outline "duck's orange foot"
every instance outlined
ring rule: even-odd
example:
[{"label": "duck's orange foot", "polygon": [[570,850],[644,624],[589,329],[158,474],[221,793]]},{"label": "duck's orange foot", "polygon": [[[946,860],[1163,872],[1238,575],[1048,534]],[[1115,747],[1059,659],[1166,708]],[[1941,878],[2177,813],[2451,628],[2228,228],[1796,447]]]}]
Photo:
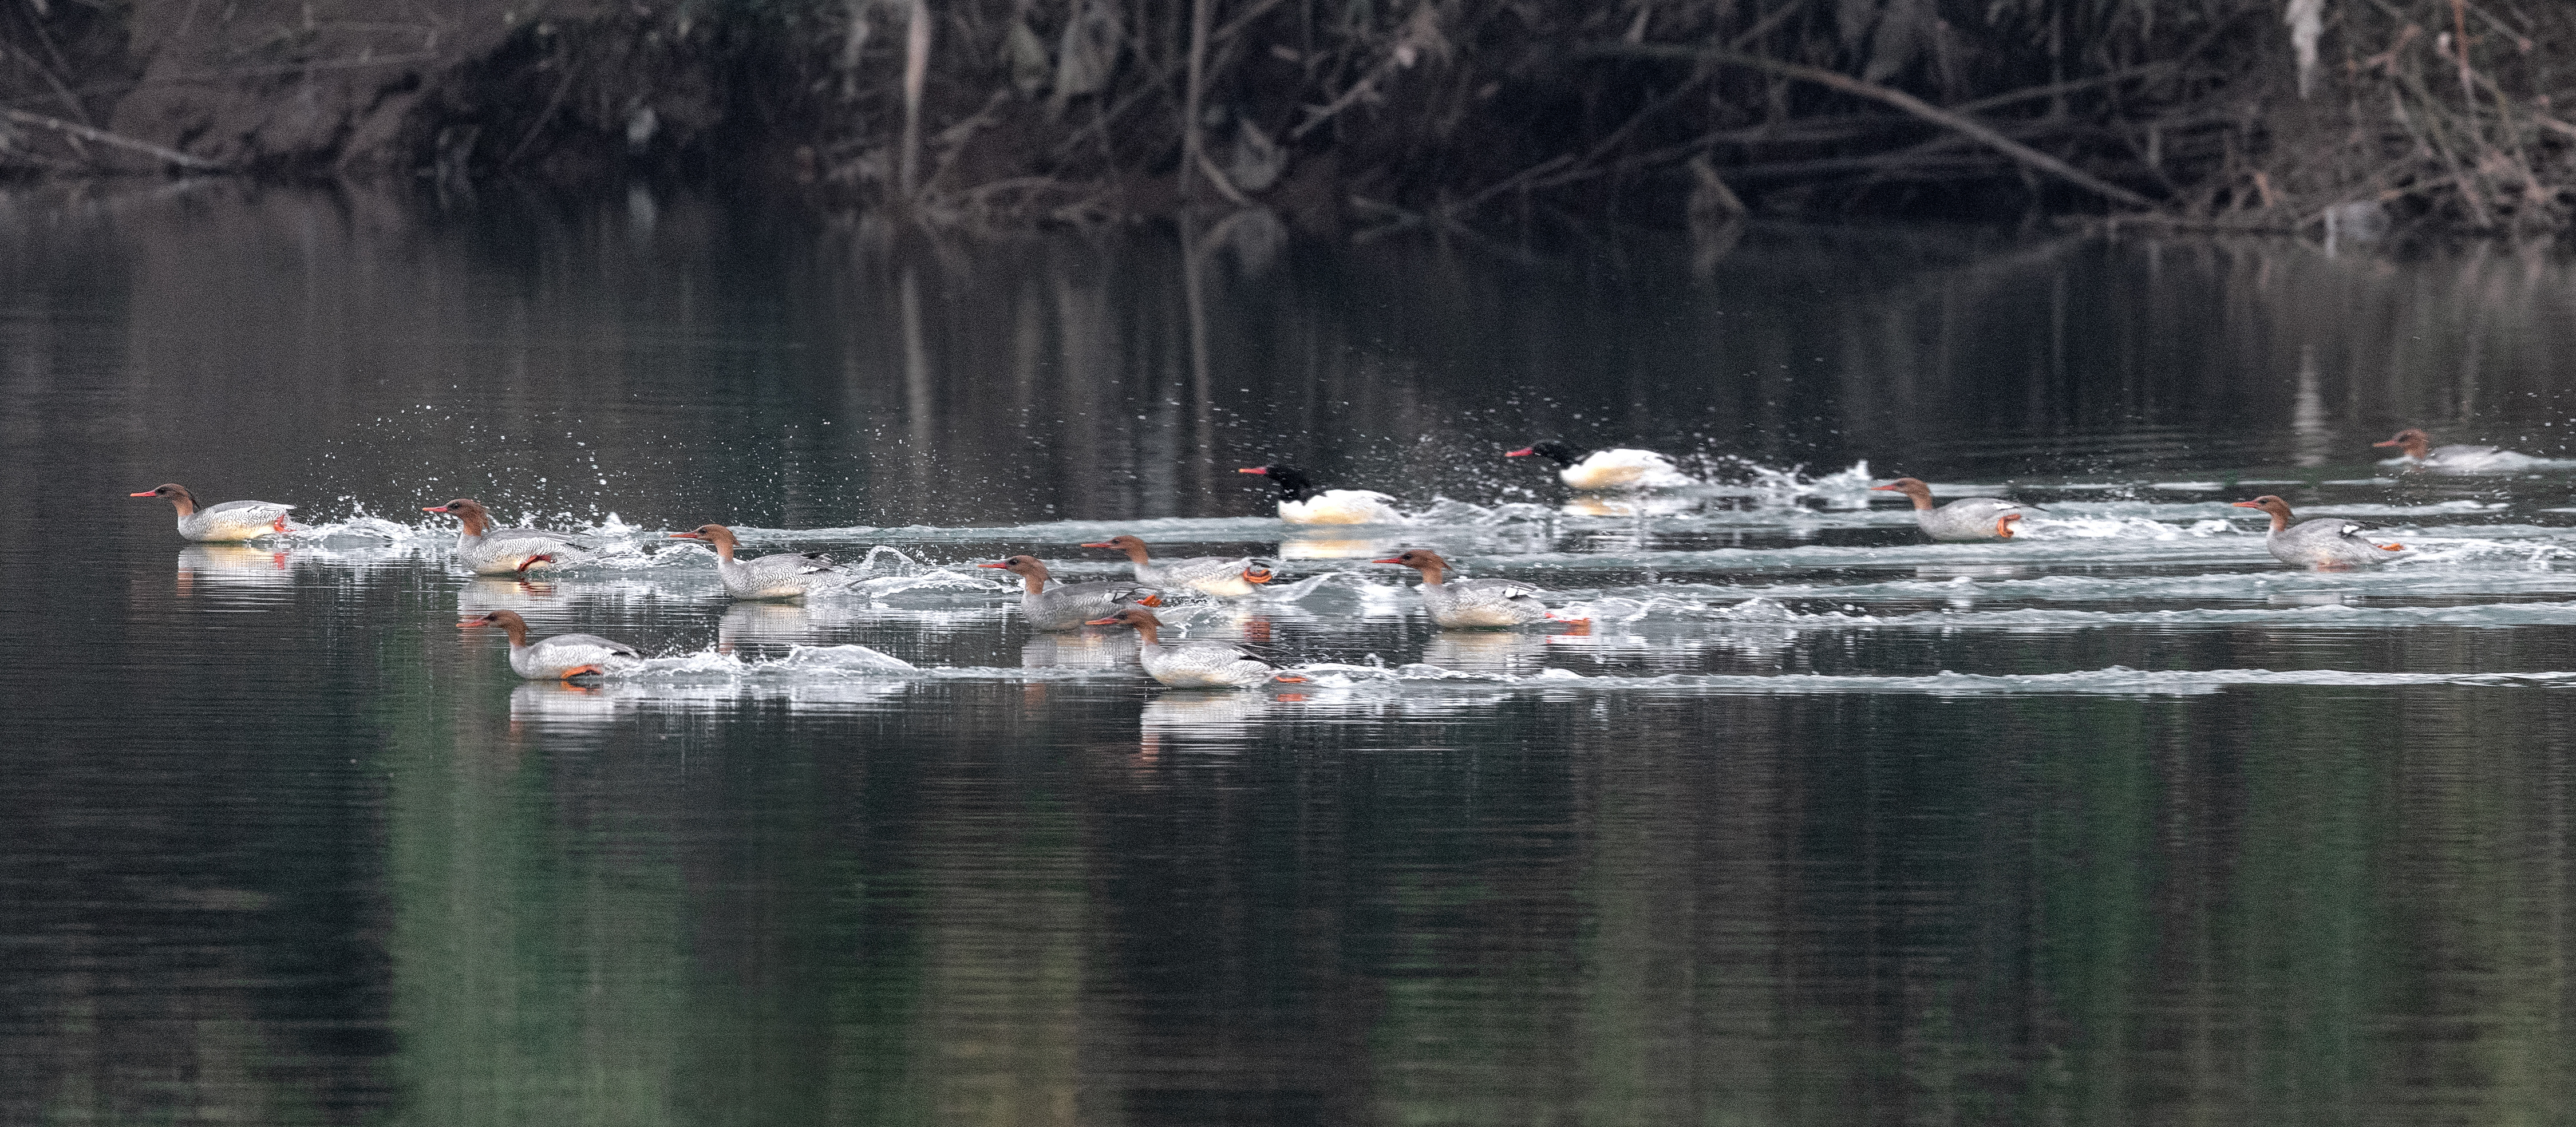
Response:
[{"label": "duck's orange foot", "polygon": [[601,666],[594,664],[575,667],[560,674],[560,679],[568,681],[576,677],[587,675],[604,675],[605,671]]},{"label": "duck's orange foot", "polygon": [[288,517],[281,513],[270,525],[275,532],[282,533],[288,532]]},{"label": "duck's orange foot", "polygon": [[1273,678],[1274,682],[1289,683],[1306,683],[1308,679],[1302,677],[1281,675]]},{"label": "duck's orange foot", "polygon": [[524,575],[530,568],[541,562],[550,564],[554,562],[554,557],[549,554],[539,554],[530,557],[523,561],[517,568],[517,574]]}]

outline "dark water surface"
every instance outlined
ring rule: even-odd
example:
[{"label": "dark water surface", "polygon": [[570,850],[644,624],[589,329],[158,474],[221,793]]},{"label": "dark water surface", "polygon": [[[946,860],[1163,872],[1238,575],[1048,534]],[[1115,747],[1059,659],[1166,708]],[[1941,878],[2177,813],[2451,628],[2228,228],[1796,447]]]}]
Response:
[{"label": "dark water surface", "polygon": [[[14,1122],[1673,1124],[2562,1122],[2576,1101],[2576,856],[2568,764],[2576,669],[2576,268],[2498,246],[2333,256],[2297,243],[2090,241],[1929,230],[1756,229],[1718,258],[1659,235],[1535,253],[1461,243],[1283,244],[1251,217],[1203,233],[944,241],[652,197],[592,208],[491,200],[441,211],[375,197],[157,186],[0,193],[0,890],[0,1120]],[[1088,541],[1125,530],[1173,554],[1261,552],[1282,562],[1262,600],[1168,612],[1190,635],[1258,641],[1309,680],[1234,694],[1156,689],[1120,634],[1032,635],[974,561],[1027,550],[1076,580],[1117,574]],[[1544,587],[1586,625],[1479,634],[1437,630],[1380,556],[1410,545]],[[606,559],[526,584],[458,572],[432,505],[458,495],[618,541]],[[799,606],[728,604],[701,549],[661,537],[711,520],[743,527],[750,551],[816,547],[867,561],[858,587]],[[523,683],[460,614],[502,608],[639,645],[653,660],[593,688]],[[1666,450],[1709,485],[1652,501],[1578,499],[1502,449],[1547,437]],[[2411,549],[2370,573],[2316,574],[2274,564],[2240,499],[2267,491]],[[1871,474],[2045,503],[2016,543],[1927,545]],[[1243,467],[1278,460],[1400,498],[1407,527],[1288,530]],[[300,505],[301,535],[247,546],[182,543],[165,504],[123,496],[160,483]],[[2506,473],[2445,477],[2379,464],[2369,444],[2403,424],[2533,455]]]}]

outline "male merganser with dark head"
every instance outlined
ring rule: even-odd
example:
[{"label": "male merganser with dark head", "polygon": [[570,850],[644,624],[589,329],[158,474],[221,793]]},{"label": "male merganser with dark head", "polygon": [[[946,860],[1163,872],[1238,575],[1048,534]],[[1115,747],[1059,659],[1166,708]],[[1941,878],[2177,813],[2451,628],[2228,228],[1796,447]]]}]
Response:
[{"label": "male merganser with dark head", "polygon": [[1388,524],[1404,522],[1405,516],[1395,507],[1395,499],[1387,494],[1369,490],[1322,489],[1312,484],[1303,471],[1283,464],[1239,469],[1240,473],[1266,475],[1280,488],[1279,517],[1290,524]]},{"label": "male merganser with dark head", "polygon": [[2373,444],[2377,448],[2398,448],[2401,458],[2411,462],[2410,468],[2439,473],[2468,473],[2507,472],[2519,469],[2534,460],[2526,455],[2492,446],[2454,445],[2432,446],[2427,432],[2413,427],[2398,431],[2391,439]]},{"label": "male merganser with dark head", "polygon": [[509,635],[509,664],[521,677],[533,679],[567,679],[588,674],[604,674],[630,668],[641,662],[641,654],[630,646],[588,634],[566,634],[528,642],[526,621],[513,610],[497,610],[458,622],[461,629],[497,624]]},{"label": "male merganser with dark head", "polygon": [[1095,581],[1047,587],[1051,574],[1043,563],[1032,556],[1018,555],[1001,561],[976,565],[983,568],[1005,569],[1022,577],[1025,583],[1022,610],[1033,628],[1041,630],[1069,630],[1085,624],[1095,617],[1111,614],[1130,603],[1152,606],[1162,605],[1157,591],[1136,583],[1117,581]]},{"label": "male merganser with dark head", "polygon": [[1176,688],[1238,688],[1255,686],[1269,681],[1302,682],[1305,678],[1282,675],[1277,669],[1248,650],[1231,643],[1204,640],[1164,643],[1159,640],[1159,619],[1150,609],[1127,607],[1110,616],[1088,621],[1089,625],[1133,627],[1139,634],[1139,661],[1147,674],[1163,685]]},{"label": "male merganser with dark head", "polygon": [[698,540],[710,544],[717,556],[717,570],[725,591],[735,599],[788,599],[846,584],[851,578],[832,557],[821,553],[777,553],[739,562],[733,556],[739,538],[726,526],[708,523],[690,532],[670,534],[670,538]]},{"label": "male merganser with dark head", "polygon": [[1235,598],[1253,594],[1257,585],[1271,582],[1275,569],[1269,562],[1246,557],[1192,557],[1155,563],[1149,560],[1149,547],[1140,539],[1131,535],[1121,535],[1102,542],[1085,542],[1082,547],[1111,549],[1123,552],[1130,559],[1137,582],[1160,588],[1190,588],[1214,597]]},{"label": "male merganser with dark head", "polygon": [[1558,465],[1560,479],[1575,490],[1592,491],[1678,487],[1697,483],[1679,471],[1666,456],[1652,451],[1624,448],[1610,448],[1581,453],[1561,442],[1545,441],[1505,453],[1506,457],[1542,457]]},{"label": "male merganser with dark head", "polygon": [[2261,509],[2270,516],[2270,530],[2265,543],[2271,554],[2284,563],[2336,571],[2381,562],[2404,550],[2402,544],[2378,544],[2360,535],[2364,527],[2348,520],[2330,517],[2295,522],[2289,504],[2278,496],[2264,495],[2250,501],[2236,502],[2233,506]]},{"label": "male merganser with dark head", "polygon": [[1423,580],[1418,589],[1425,607],[1436,624],[1445,627],[1470,628],[1511,627],[1556,616],[1537,598],[1542,589],[1530,584],[1511,580],[1484,578],[1443,582],[1448,563],[1434,551],[1416,549],[1371,562],[1401,565],[1415,569]]},{"label": "male merganser with dark head", "polygon": [[261,501],[227,501],[200,510],[187,488],[175,483],[168,483],[146,491],[130,493],[130,497],[157,497],[169,499],[176,511],[176,529],[184,539],[200,542],[233,542],[286,533],[290,528],[287,515],[295,506]]},{"label": "male merganser with dark head", "polygon": [[1919,528],[1936,541],[1957,542],[2012,539],[2015,534],[2011,524],[2024,519],[2025,511],[2036,507],[1993,498],[1965,498],[1935,507],[1929,485],[1908,476],[1885,485],[1870,487],[1874,491],[1892,491],[1902,493],[1911,499]]},{"label": "male merganser with dark head", "polygon": [[542,567],[559,567],[593,554],[598,542],[591,537],[521,527],[493,528],[488,510],[472,498],[457,498],[442,506],[424,507],[424,512],[452,514],[460,521],[460,532],[455,549],[456,559],[478,575],[515,574]]}]

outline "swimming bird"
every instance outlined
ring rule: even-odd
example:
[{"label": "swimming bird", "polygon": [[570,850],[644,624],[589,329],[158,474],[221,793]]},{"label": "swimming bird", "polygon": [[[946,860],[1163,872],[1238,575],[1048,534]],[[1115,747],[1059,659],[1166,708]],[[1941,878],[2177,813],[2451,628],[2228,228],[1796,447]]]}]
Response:
[{"label": "swimming bird", "polygon": [[1322,489],[1314,485],[1299,468],[1283,465],[1242,468],[1239,473],[1266,475],[1280,488],[1279,517],[1290,524],[1370,524],[1401,523],[1405,519],[1390,495],[1368,490]]},{"label": "swimming bird", "polygon": [[1680,472],[1664,454],[1640,449],[1610,448],[1581,453],[1561,442],[1543,441],[1505,453],[1505,457],[1542,457],[1558,465],[1558,476],[1571,488],[1582,491],[1663,488],[1698,484]]},{"label": "swimming bird", "polygon": [[1110,616],[1088,621],[1089,625],[1134,627],[1139,636],[1138,660],[1147,674],[1164,686],[1178,688],[1238,688],[1255,686],[1269,681],[1302,682],[1305,678],[1284,675],[1257,655],[1232,643],[1204,640],[1163,643],[1159,638],[1160,619],[1150,610],[1139,607],[1125,607]]},{"label": "swimming bird", "polygon": [[2434,472],[2465,473],[2498,472],[2515,470],[2532,461],[2529,456],[2492,446],[2452,445],[2432,447],[2428,433],[2415,427],[2398,431],[2391,439],[2373,444],[2377,448],[2399,448],[2400,456],[2412,462],[2411,468]]},{"label": "swimming bird", "polygon": [[1505,627],[1556,617],[1538,597],[1542,589],[1519,581],[1485,578],[1443,582],[1448,563],[1434,551],[1416,549],[1371,562],[1403,565],[1415,569],[1423,580],[1418,589],[1431,618],[1440,626],[1466,628]]},{"label": "swimming bird", "polygon": [[151,490],[129,493],[130,497],[161,497],[170,500],[176,511],[176,529],[184,539],[199,542],[227,542],[244,541],[289,532],[288,513],[296,506],[260,501],[237,501],[220,503],[200,510],[190,491],[176,483],[166,483]]},{"label": "swimming bird", "polygon": [[2402,544],[2378,544],[2360,535],[2364,526],[2341,518],[2328,517],[2295,522],[2288,502],[2274,495],[2264,495],[2250,501],[2234,502],[2233,506],[2261,509],[2270,516],[2270,530],[2265,541],[2271,554],[2282,562],[2328,570],[2340,570],[2383,561],[2405,548]]},{"label": "swimming bird", "polygon": [[1911,499],[1919,528],[1935,541],[1957,542],[2012,539],[2015,534],[2011,524],[2024,519],[2024,510],[2038,507],[1992,498],[1965,498],[1935,507],[1929,485],[1909,476],[1884,485],[1869,487],[1874,491],[1893,491],[1902,493]]},{"label": "swimming bird", "polygon": [[490,625],[500,625],[510,638],[509,661],[513,670],[526,679],[567,679],[588,674],[602,674],[629,669],[642,660],[640,653],[630,646],[588,634],[562,634],[530,643],[527,639],[527,624],[518,613],[508,610],[496,610],[458,622],[461,629]]},{"label": "swimming bird", "polygon": [[1009,570],[1024,579],[1023,612],[1033,628],[1041,630],[1067,630],[1083,625],[1097,616],[1111,614],[1130,603],[1152,606],[1162,606],[1158,591],[1139,584],[1121,581],[1094,581],[1047,587],[1051,574],[1043,563],[1030,555],[1017,555],[998,562],[978,564],[979,567]]},{"label": "swimming bird", "polygon": [[494,528],[487,508],[471,498],[458,498],[438,507],[423,507],[424,512],[452,514],[460,520],[460,533],[454,550],[458,561],[477,574],[490,575],[523,573],[537,567],[555,567],[590,556],[597,549],[597,541],[589,537],[522,527]]},{"label": "swimming bird", "polygon": [[851,577],[831,556],[816,552],[776,553],[741,562],[733,558],[738,539],[729,527],[710,523],[689,532],[669,534],[671,538],[697,540],[710,544],[717,556],[717,570],[724,589],[732,598],[756,600],[797,598],[818,590],[844,585]]},{"label": "swimming bird", "polygon": [[1081,547],[1119,550],[1129,557],[1138,582],[1160,588],[1187,587],[1218,598],[1244,597],[1253,594],[1256,585],[1267,584],[1275,572],[1269,562],[1248,557],[1193,557],[1154,563],[1149,560],[1149,547],[1140,539],[1131,535],[1121,535],[1102,542],[1085,542]]}]

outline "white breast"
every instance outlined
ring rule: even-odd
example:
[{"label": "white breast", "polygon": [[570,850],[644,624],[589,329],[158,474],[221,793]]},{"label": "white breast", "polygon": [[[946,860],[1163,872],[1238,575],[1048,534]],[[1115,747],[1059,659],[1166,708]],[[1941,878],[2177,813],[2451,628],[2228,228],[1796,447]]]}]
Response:
[{"label": "white breast", "polygon": [[1394,507],[1393,498],[1379,492],[1360,490],[1327,490],[1306,501],[1282,501],[1278,507],[1281,518],[1290,524],[1356,524],[1401,523],[1405,517]]}]

